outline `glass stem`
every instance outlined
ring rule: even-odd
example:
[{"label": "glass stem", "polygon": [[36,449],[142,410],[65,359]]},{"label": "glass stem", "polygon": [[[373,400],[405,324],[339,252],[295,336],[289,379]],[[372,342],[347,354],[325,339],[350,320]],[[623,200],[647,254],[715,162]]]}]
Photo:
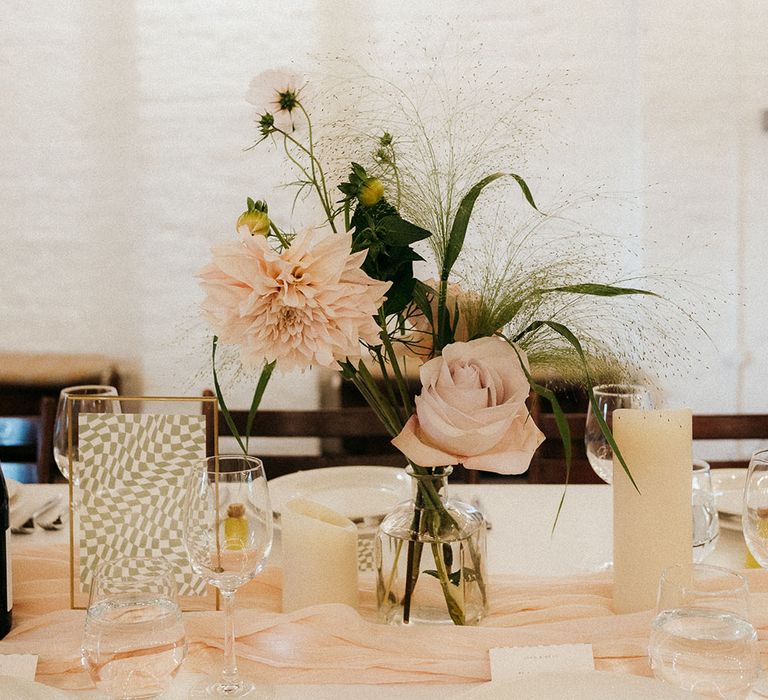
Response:
[{"label": "glass stem", "polygon": [[225,616],[224,647],[224,663],[221,675],[221,684],[225,690],[235,690],[239,685],[239,680],[235,650],[234,606],[235,596],[235,591],[229,591],[221,590],[221,594],[223,601]]}]

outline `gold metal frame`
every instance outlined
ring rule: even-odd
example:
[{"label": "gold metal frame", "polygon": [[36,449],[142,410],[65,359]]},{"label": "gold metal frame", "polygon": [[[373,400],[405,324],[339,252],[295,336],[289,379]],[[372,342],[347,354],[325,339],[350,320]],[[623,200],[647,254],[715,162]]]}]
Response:
[{"label": "gold metal frame", "polygon": [[[87,605],[75,605],[75,547],[74,516],[75,516],[73,476],[73,430],[72,419],[73,401],[93,400],[93,395],[82,395],[72,394],[68,397],[73,400],[67,403],[67,412],[68,428],[67,445],[69,473],[70,477],[68,481],[69,504],[70,604],[71,609],[86,609]],[[172,402],[189,404],[200,403],[203,407],[207,402],[213,406],[213,456],[218,458],[219,418],[218,403],[216,396],[193,396],[189,397],[169,396],[130,396],[109,395],[99,396],[99,400],[106,400],[124,402]],[[188,596],[181,597],[182,609],[200,610],[211,609],[219,610],[219,591],[208,585],[209,593],[198,599],[194,599]],[[193,600],[198,601],[197,606],[184,608],[184,602],[188,603]],[[206,602],[209,598],[214,602],[209,607],[201,606],[199,602]]]}]

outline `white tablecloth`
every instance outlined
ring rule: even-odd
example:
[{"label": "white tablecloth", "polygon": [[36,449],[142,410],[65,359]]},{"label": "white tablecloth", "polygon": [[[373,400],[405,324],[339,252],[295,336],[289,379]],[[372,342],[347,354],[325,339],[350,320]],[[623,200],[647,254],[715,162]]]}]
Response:
[{"label": "white tablecloth", "polygon": [[[612,555],[612,488],[607,485],[572,485],[568,487],[560,517],[553,532],[557,508],[564,489],[561,485],[493,484],[468,485],[451,483],[448,496],[468,501],[474,496],[479,497],[493,527],[488,534],[488,568],[490,574],[523,574],[535,576],[554,576],[593,571],[610,562]],[[741,532],[723,529],[716,550],[705,562],[736,569],[744,568],[745,546]],[[18,510],[29,513],[53,494],[62,493],[67,498],[67,487],[62,485],[23,486]],[[69,544],[67,528],[59,532],[37,530],[34,535],[13,535],[11,546],[56,543]],[[279,561],[279,548],[275,548],[273,557]],[[25,519],[22,512],[18,518]]]}]

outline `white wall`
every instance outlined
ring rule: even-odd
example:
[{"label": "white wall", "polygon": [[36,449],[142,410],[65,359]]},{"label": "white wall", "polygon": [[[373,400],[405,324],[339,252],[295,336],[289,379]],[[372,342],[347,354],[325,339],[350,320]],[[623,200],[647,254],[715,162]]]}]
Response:
[{"label": "white wall", "polygon": [[[248,195],[268,198],[274,211],[290,201],[289,193],[271,188],[281,177],[280,161],[262,151],[243,152],[256,135],[251,108],[242,98],[250,78],[265,68],[290,64],[313,67],[313,55],[355,55],[381,74],[391,69],[424,70],[431,50],[451,54],[457,81],[477,61],[512,90],[543,86],[546,101],[534,118],[537,136],[520,155],[521,170],[542,202],[572,192],[618,193],[641,206],[615,206],[613,196],[588,210],[591,227],[620,234],[648,269],[675,266],[678,276],[701,286],[699,315],[715,343],[694,339],[698,354],[675,364],[665,381],[673,401],[687,403],[699,411],[765,411],[768,363],[764,362],[766,289],[762,281],[768,211],[768,133],[761,130],[761,110],[768,109],[768,5],[748,0],[703,0],[699,2],[481,2],[334,2],[291,0],[277,4],[242,2],[23,2],[15,0],[0,8],[0,212],[0,350],[99,351],[116,357],[129,378],[129,388],[147,393],[190,393],[210,384],[204,328],[193,320],[200,295],[193,275],[207,260],[209,246],[232,235],[234,221]],[[276,380],[265,399],[269,406],[310,405],[317,401],[316,379],[310,374]]]}]

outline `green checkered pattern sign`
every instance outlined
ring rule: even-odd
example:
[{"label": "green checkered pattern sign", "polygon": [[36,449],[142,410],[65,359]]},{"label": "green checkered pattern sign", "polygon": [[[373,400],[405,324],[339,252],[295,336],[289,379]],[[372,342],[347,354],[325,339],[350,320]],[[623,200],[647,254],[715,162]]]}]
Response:
[{"label": "green checkered pattern sign", "polygon": [[96,566],[102,561],[126,557],[160,557],[175,565],[180,596],[205,595],[206,582],[193,572],[187,558],[182,537],[183,511],[189,468],[205,457],[205,418],[198,415],[100,414],[80,414],[79,419],[79,453],[76,502],[79,525],[80,586],[86,591]]}]

